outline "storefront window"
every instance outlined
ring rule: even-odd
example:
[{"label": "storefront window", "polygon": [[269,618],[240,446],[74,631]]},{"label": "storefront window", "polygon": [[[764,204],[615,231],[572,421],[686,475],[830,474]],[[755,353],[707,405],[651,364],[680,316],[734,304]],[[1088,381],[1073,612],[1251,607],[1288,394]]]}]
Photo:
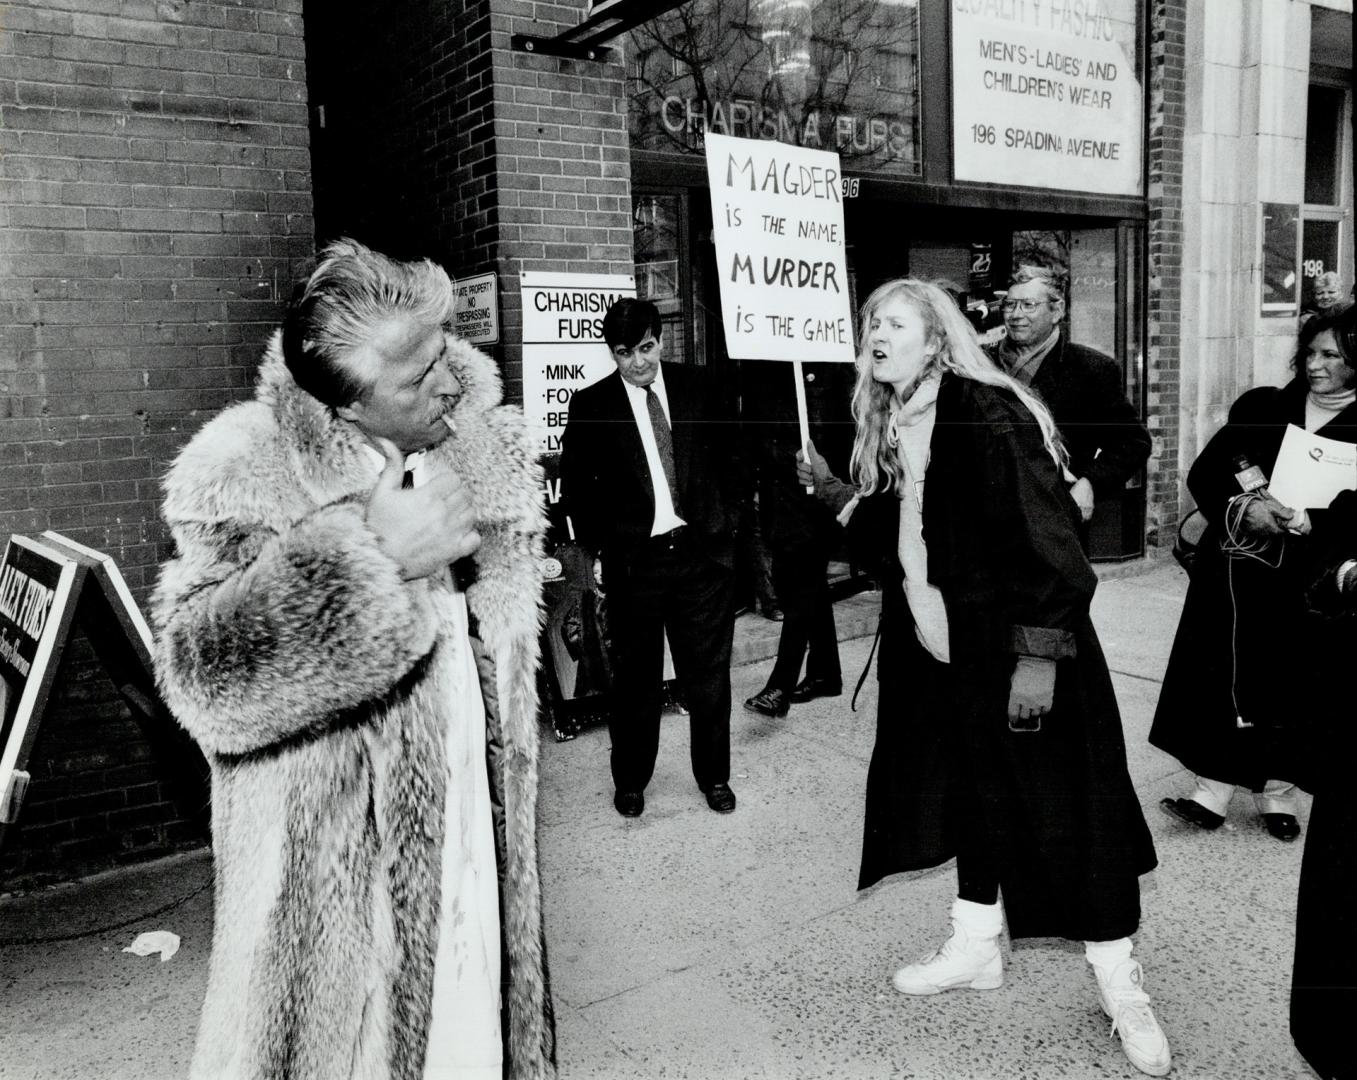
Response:
[{"label": "storefront window", "polygon": [[686,319],[682,302],[685,237],[684,233],[685,219],[682,195],[674,194],[639,194],[633,197],[633,233],[635,278],[638,297],[654,302],[661,315],[667,349],[672,359],[685,358],[687,347]]},{"label": "storefront window", "polygon": [[1312,84],[1308,92],[1306,136],[1305,202],[1316,204],[1333,204],[1339,202],[1340,151],[1343,145],[1342,124],[1345,106],[1345,92],[1342,88]]},{"label": "storefront window", "polygon": [[631,31],[625,43],[629,72],[631,146],[635,149],[701,155],[703,130],[739,137],[764,139],[837,152],[846,168],[914,175],[920,173],[918,72],[919,36],[917,0],[693,0]]}]

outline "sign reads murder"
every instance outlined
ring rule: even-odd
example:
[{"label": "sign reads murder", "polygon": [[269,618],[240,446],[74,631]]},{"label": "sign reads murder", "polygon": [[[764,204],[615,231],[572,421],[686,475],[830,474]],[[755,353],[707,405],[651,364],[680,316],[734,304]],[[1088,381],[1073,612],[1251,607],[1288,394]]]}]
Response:
[{"label": "sign reads murder", "polygon": [[602,330],[603,315],[618,298],[636,296],[634,279],[626,276],[525,272],[521,276],[523,364],[523,409],[527,423],[541,454],[559,454],[572,393],[611,373],[616,367],[604,341]]},{"label": "sign reads murder", "polygon": [[953,136],[955,179],[1121,195],[1142,194],[1143,93],[1137,61],[1138,12],[1144,0],[951,0],[953,73]]},{"label": "sign reads murder", "polygon": [[732,138],[708,132],[705,140],[725,338],[728,352],[733,358],[853,362],[851,311],[844,247],[843,195],[838,155],[774,142]]}]

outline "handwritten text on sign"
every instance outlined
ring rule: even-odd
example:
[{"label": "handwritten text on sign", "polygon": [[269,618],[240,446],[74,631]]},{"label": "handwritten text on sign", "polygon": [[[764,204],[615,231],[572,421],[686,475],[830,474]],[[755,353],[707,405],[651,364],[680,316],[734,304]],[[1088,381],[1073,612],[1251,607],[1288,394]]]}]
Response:
[{"label": "handwritten text on sign", "polygon": [[844,242],[842,178],[837,154],[772,142],[732,138],[708,132],[705,141],[726,342],[730,356],[740,359],[852,361],[854,356]]},{"label": "handwritten text on sign", "polygon": [[952,29],[955,175],[957,179],[1113,194],[1140,195],[1142,186],[1143,92],[1136,64],[1137,0],[952,0]]}]

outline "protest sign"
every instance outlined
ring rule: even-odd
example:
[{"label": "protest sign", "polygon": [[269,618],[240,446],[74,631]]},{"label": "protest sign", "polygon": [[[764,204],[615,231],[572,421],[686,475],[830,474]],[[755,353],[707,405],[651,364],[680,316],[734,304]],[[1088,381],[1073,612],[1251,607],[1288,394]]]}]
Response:
[{"label": "protest sign", "polygon": [[844,246],[842,178],[837,154],[774,142],[735,138],[708,133],[705,140],[719,281],[727,351],[735,359],[853,362],[854,352],[850,297]]}]

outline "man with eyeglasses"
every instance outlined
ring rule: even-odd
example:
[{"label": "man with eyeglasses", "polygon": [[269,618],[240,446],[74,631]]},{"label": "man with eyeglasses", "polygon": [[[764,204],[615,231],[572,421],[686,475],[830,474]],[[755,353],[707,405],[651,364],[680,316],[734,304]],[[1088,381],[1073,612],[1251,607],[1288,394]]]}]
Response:
[{"label": "man with eyeglasses", "polygon": [[1065,312],[1065,272],[1051,267],[1023,265],[1014,273],[1001,307],[1007,336],[991,348],[996,361],[1009,373],[1038,392],[1051,411],[1070,455],[1069,468],[1075,479],[1069,491],[1082,516],[1081,541],[1088,548],[1088,523],[1094,512],[1096,500],[1115,495],[1147,460],[1152,446],[1149,434],[1125,396],[1121,371],[1113,359],[1096,350],[1070,342],[1059,326]]}]

